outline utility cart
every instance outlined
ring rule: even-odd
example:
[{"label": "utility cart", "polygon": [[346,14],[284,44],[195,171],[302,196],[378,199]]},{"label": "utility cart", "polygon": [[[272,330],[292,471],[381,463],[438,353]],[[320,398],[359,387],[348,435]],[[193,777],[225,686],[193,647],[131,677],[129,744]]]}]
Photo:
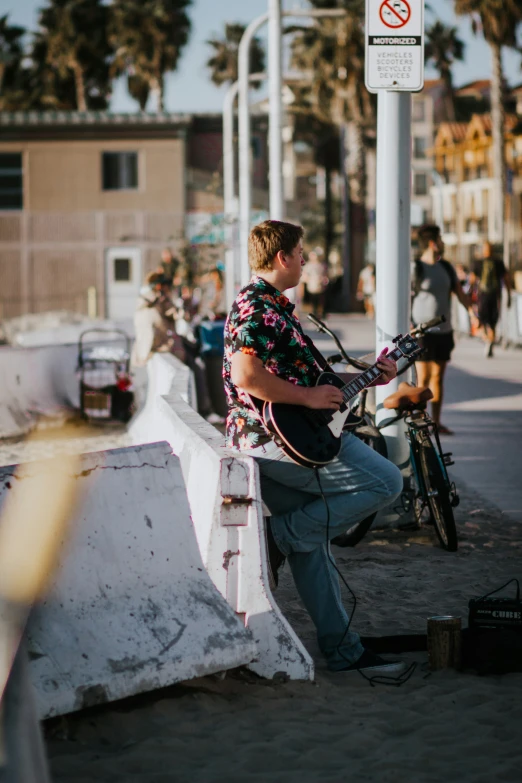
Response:
[{"label": "utility cart", "polygon": [[[116,421],[125,422],[129,421],[134,411],[134,395],[130,370],[130,338],[123,330],[94,328],[85,331],[80,335],[78,347],[78,369],[80,388],[80,410],[83,417],[93,421]],[[94,333],[109,335],[117,335],[113,341],[102,344],[85,343],[85,337]],[[124,342],[117,346],[116,342]]]}]

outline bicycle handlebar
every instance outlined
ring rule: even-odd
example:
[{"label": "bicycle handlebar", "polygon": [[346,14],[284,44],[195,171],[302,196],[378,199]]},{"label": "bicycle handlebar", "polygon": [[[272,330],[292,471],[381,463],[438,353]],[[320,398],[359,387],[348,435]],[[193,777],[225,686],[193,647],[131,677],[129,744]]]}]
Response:
[{"label": "bicycle handlebar", "polygon": [[411,330],[411,334],[413,337],[420,336],[428,332],[446,321],[446,317],[443,315],[434,318],[427,322],[419,325],[415,327]]},{"label": "bicycle handlebar", "polygon": [[[333,364],[338,362],[342,359],[359,371],[364,371],[370,368],[372,365],[362,360],[352,357],[348,355],[337,337],[322,321],[312,314],[308,314],[308,318],[320,332],[326,334],[332,338],[339,349],[340,353],[328,358],[329,363]],[[419,337],[427,333],[446,321],[445,316],[438,316],[427,322],[418,325],[411,330],[412,337]],[[413,360],[406,363],[404,367],[403,366],[397,375],[402,375],[415,362]]]},{"label": "bicycle handlebar", "polygon": [[346,353],[342,345],[337,337],[322,321],[312,314],[308,314],[308,318],[320,332],[322,332],[326,334],[332,338],[336,344],[343,358],[348,362],[350,362],[350,358]]},{"label": "bicycle handlebar", "polygon": [[337,354],[329,358],[329,363],[332,364],[336,363],[342,359],[355,368],[361,371],[369,369],[372,365],[349,356],[346,352],[338,338],[322,321],[312,314],[308,314],[308,318],[320,332],[323,332],[332,338],[336,344],[340,352],[340,356]]}]

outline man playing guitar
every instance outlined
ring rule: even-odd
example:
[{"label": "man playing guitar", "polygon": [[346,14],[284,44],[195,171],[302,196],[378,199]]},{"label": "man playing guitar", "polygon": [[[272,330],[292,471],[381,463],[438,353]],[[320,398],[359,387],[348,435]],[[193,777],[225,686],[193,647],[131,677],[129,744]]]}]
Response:
[{"label": "man playing guitar", "polygon": [[[316,410],[340,410],[344,395],[333,385],[314,386],[322,371],[313,355],[291,303],[283,292],[299,284],[303,264],[302,227],[288,223],[268,220],[252,229],[249,239],[249,261],[254,274],[249,284],[240,291],[229,314],[225,328],[225,353],[223,374],[229,410],[227,420],[227,445],[255,457],[259,463],[263,499],[272,515],[266,522],[267,544],[273,582],[277,585],[277,570],[287,557],[300,596],[316,627],[319,645],[331,671],[362,671],[371,675],[400,673],[405,667],[403,663],[387,661],[363,648],[359,635],[349,628],[350,620],[342,604],[338,575],[327,541],[342,533],[351,525],[392,502],[402,492],[402,477],[399,469],[350,433],[343,434],[340,452],[334,460],[320,468],[320,486],[317,470],[297,464],[285,454],[274,441],[263,420],[262,402],[286,403]],[[387,357],[386,348],[376,360],[381,376],[374,383],[386,384],[396,376],[396,363]],[[323,501],[321,489],[327,501],[328,509]]]}]

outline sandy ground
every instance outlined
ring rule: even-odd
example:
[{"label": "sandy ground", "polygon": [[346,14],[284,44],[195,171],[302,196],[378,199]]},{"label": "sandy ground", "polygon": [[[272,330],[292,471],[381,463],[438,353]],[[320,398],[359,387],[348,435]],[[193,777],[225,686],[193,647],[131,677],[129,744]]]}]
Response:
[{"label": "sandy ground", "polygon": [[[485,783],[522,780],[522,674],[484,677],[450,670],[429,673],[425,651],[401,656],[418,664],[412,678],[401,687],[371,686],[358,674],[329,674],[321,661],[310,622],[297,597],[288,571],[284,570],[277,595],[281,607],[317,662],[316,683],[262,681],[244,670],[196,680],[140,697],[47,723],[46,731],[54,783],[139,783],[269,783],[319,783],[352,780],[388,782],[417,781]],[[368,637],[424,632],[428,615],[452,613],[467,618],[467,601],[503,584],[509,577],[522,576],[520,526],[465,488],[457,515],[461,543],[458,553],[447,553],[438,548],[430,531],[373,533],[356,550],[335,550],[339,566],[358,598],[354,627]]]},{"label": "sandy ground", "polygon": [[66,427],[54,428],[39,427],[27,437],[0,440],[0,466],[12,465],[46,459],[63,454],[79,454],[126,447],[132,445],[131,441],[127,433],[125,425],[118,423],[90,424],[78,419],[72,419]]}]

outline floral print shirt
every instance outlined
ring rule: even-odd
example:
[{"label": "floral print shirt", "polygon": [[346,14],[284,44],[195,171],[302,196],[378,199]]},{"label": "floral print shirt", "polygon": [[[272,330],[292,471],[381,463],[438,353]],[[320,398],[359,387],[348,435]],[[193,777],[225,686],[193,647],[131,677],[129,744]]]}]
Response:
[{"label": "floral print shirt", "polygon": [[225,343],[223,375],[228,407],[226,446],[241,450],[250,449],[267,443],[272,439],[263,422],[261,412],[262,404],[257,407],[248,394],[235,386],[231,379],[231,357],[237,351],[257,356],[268,371],[295,385],[313,386],[321,372],[307,344],[300,322],[294,314],[294,306],[287,297],[262,278],[255,275],[248,285],[241,290],[234,303],[226,322],[224,337]]}]

